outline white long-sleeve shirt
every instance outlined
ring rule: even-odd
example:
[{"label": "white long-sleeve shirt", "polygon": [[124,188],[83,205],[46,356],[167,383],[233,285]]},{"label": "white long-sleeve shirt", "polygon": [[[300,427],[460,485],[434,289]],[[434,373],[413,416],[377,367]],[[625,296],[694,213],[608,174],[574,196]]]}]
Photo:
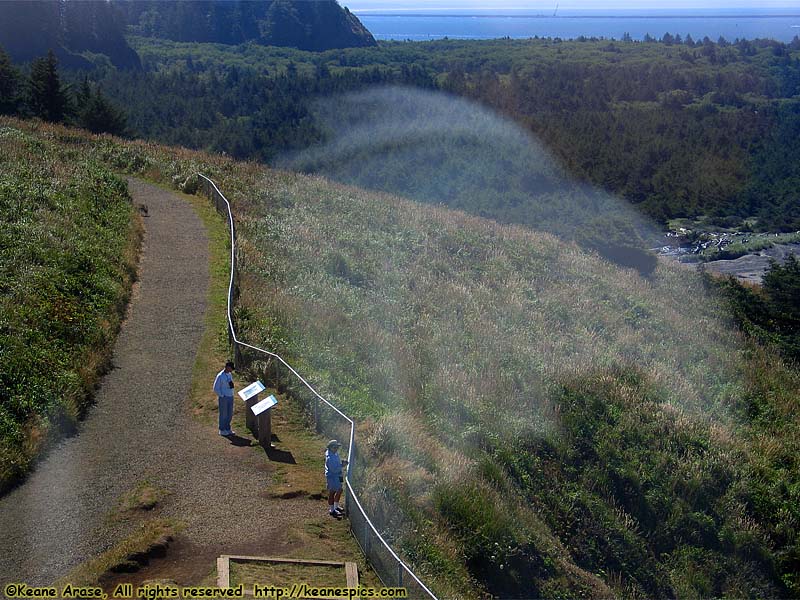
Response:
[{"label": "white long-sleeve shirt", "polygon": [[217,396],[226,397],[233,397],[234,391],[233,387],[231,385],[232,381],[232,374],[228,372],[227,374],[224,369],[218,373],[215,379],[213,389]]}]

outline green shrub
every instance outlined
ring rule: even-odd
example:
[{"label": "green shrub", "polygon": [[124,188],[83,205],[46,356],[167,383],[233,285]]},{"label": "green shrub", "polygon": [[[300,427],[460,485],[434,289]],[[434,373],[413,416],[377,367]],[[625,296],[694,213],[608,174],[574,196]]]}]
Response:
[{"label": "green shrub", "polygon": [[0,379],[0,491],[22,477],[41,449],[61,432],[72,432],[80,415],[86,410],[98,376],[109,364],[112,340],[121,320],[133,277],[138,236],[125,182],[89,156],[79,157],[63,146],[9,126],[0,129],[4,151],[0,163],[0,245],[3,254],[0,263],[0,347],[4,365]]},{"label": "green shrub", "polygon": [[541,550],[536,547],[534,540],[517,519],[505,509],[503,502],[476,479],[459,483],[439,484],[434,492],[434,502],[436,509],[455,534],[461,538],[468,568],[491,594],[502,597],[537,597],[540,593],[536,583],[540,579],[546,579],[550,571]]}]

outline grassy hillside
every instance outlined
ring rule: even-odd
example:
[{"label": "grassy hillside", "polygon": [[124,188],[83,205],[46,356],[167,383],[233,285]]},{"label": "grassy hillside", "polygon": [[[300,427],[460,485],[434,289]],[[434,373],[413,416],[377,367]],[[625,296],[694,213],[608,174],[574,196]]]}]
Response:
[{"label": "grassy hillside", "polygon": [[506,597],[599,595],[704,597],[797,594],[798,444],[797,402],[800,380],[774,356],[750,347],[722,318],[722,306],[693,274],[662,264],[650,280],[614,267],[555,238],[393,198],[330,185],[326,180],[269,174],[260,181],[247,203],[238,205],[247,268],[239,317],[247,338],[290,356],[362,422],[362,451],[371,464],[359,475],[374,510],[397,542],[445,596],[491,594]]},{"label": "grassy hillside", "polygon": [[107,166],[42,136],[32,135],[0,121],[0,249],[0,356],[3,364],[0,376],[0,492],[23,474],[43,447],[61,432],[71,430],[90,401],[93,387],[100,373],[109,365],[112,341],[118,329],[134,277],[140,229],[123,180],[115,176]]},{"label": "grassy hillside", "polygon": [[770,352],[750,345],[726,323],[720,304],[693,275],[663,263],[647,281],[553,237],[387,196],[191,152],[75,134],[68,130],[7,121],[2,124],[64,145],[66,151],[191,189],[196,169],[211,174],[233,202],[240,226],[242,293],[236,316],[246,340],[280,351],[329,396],[359,418],[360,462],[356,477],[373,514],[389,538],[442,597],[566,597],[799,596],[800,430],[797,414],[800,378]]}]

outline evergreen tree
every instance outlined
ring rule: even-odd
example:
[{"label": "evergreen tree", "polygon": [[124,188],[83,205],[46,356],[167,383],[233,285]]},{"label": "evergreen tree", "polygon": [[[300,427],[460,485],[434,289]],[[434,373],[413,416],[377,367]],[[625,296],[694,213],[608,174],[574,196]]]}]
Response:
[{"label": "evergreen tree", "polygon": [[127,117],[125,113],[112,104],[102,93],[99,88],[92,91],[86,79],[78,92],[79,110],[79,125],[95,133],[108,133],[120,136],[125,134],[127,125]]},{"label": "evergreen tree", "polygon": [[239,44],[252,40],[264,45],[290,46],[313,51],[362,46],[376,46],[376,41],[356,17],[333,0],[262,0],[257,2],[249,0],[112,0],[112,6],[123,14],[134,32],[181,41],[214,42],[228,44]]},{"label": "evergreen tree", "polygon": [[15,114],[18,110],[19,100],[20,73],[13,65],[9,56],[1,46],[0,49],[0,114]]},{"label": "evergreen tree", "polygon": [[756,292],[742,285],[733,278],[718,282],[709,278],[708,282],[722,291],[727,299],[734,319],[747,334],[762,343],[775,345],[784,356],[795,361],[800,361],[800,260],[791,254],[783,265],[773,262],[763,279],[763,288],[761,292]]},{"label": "evergreen tree", "polygon": [[84,76],[84,78],[76,93],[76,102],[79,113],[90,102],[92,95],[91,87],[87,76]]},{"label": "evergreen tree", "polygon": [[28,103],[33,115],[47,121],[54,122],[60,122],[64,120],[68,103],[67,96],[61,84],[58,68],[58,62],[52,50],[49,50],[47,57],[34,60],[31,66]]},{"label": "evergreen tree", "polygon": [[782,266],[774,263],[764,277],[763,283],[774,317],[774,321],[780,333],[786,336],[794,338],[795,352],[798,350],[797,337],[800,333],[800,262],[795,255],[790,255]]}]

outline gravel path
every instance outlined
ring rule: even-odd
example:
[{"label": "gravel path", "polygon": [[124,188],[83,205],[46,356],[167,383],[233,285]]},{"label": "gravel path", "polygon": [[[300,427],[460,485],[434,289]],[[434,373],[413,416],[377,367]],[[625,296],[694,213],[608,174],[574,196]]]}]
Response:
[{"label": "gravel path", "polygon": [[157,187],[131,180],[130,190],[135,202],[146,204],[149,210],[139,275],[128,314],[114,348],[114,369],[103,378],[94,406],[76,436],[66,439],[50,452],[25,483],[0,500],[0,580],[45,584],[54,581],[79,563],[113,545],[118,536],[126,533],[121,525],[109,526],[103,521],[120,496],[150,474],[155,465],[174,455],[180,446],[184,403],[188,393],[196,351],[203,332],[209,279],[206,228],[188,203]]},{"label": "gravel path", "polygon": [[208,284],[207,236],[203,225],[189,204],[156,187],[132,180],[129,186],[135,201],[149,206],[140,273],[129,312],[114,349],[114,368],[103,380],[93,408],[75,436],[63,441],[46,456],[26,482],[0,500],[0,582],[23,581],[33,584],[51,583],[82,561],[111,546],[116,537],[126,532],[108,528],[103,521],[119,496],[150,474],[155,464],[176,453],[182,439],[182,411],[189,388],[193,362],[203,330]]},{"label": "gravel path", "polygon": [[49,584],[70,572],[75,566],[109,548],[130,532],[134,524],[107,520],[119,497],[145,479],[167,492],[159,515],[177,518],[186,525],[174,547],[170,575],[184,573],[185,583],[192,583],[214,571],[215,557],[221,554],[260,554],[292,547],[286,536],[291,526],[320,512],[320,503],[271,500],[267,491],[271,469],[256,451],[217,436],[216,428],[201,425],[189,416],[188,398],[194,361],[203,332],[208,289],[208,242],[204,225],[188,203],[163,189],[131,178],[128,185],[134,202],[148,206],[139,276],[128,315],[114,349],[114,369],[104,377],[89,416],[79,427],[79,433],[54,447],[25,483],[0,500],[0,584],[19,581],[34,585]]}]

